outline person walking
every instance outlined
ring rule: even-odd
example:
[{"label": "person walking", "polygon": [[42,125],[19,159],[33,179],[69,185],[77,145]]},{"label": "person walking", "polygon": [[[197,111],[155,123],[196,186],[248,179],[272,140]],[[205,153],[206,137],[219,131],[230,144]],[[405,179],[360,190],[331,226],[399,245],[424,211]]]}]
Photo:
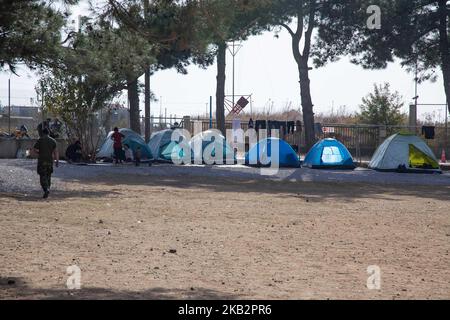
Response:
[{"label": "person walking", "polygon": [[122,162],[123,155],[121,154],[123,153],[122,140],[125,136],[121,133],[120,133],[118,128],[116,127],[114,128],[114,132],[111,137],[111,138],[114,142],[113,146],[114,150],[114,156],[117,164]]},{"label": "person walking", "polygon": [[56,141],[49,136],[49,131],[46,127],[42,131],[42,136],[36,143],[33,148],[34,152],[38,155],[38,159],[37,172],[40,177],[40,184],[44,192],[43,198],[45,199],[49,196],[51,184],[51,176],[53,172],[53,161],[55,161],[55,166],[58,167],[59,165],[59,155]]}]

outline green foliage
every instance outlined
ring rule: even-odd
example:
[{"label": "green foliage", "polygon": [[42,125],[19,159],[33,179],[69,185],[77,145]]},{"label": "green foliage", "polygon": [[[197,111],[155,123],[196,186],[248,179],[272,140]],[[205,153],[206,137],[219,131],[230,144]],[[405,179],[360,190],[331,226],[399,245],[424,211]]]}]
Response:
[{"label": "green foliage", "polygon": [[[151,67],[152,73],[158,70],[174,68],[179,72],[185,74],[187,73],[186,67],[193,63],[201,67],[206,67],[212,64],[214,60],[214,53],[210,49],[210,43],[206,40],[202,24],[198,17],[197,1],[158,0],[150,1],[145,6],[145,0],[131,0],[125,1],[109,0],[107,9],[101,16],[114,19],[121,28],[137,35],[152,45],[153,49],[151,53],[155,58],[154,62],[145,67]],[[143,69],[138,76],[144,73]]]},{"label": "green foliage", "polygon": [[362,99],[362,104],[360,108],[359,120],[364,124],[383,125],[402,125],[406,120],[406,116],[400,111],[404,104],[401,97],[398,92],[391,92],[390,85],[386,83],[383,85],[374,85],[374,92],[369,94],[368,96]]},{"label": "green foliage", "polygon": [[[55,9],[55,1],[43,1],[19,0],[17,1],[0,1],[0,70],[7,68],[14,72],[15,68],[18,63],[24,63],[31,68],[35,68],[44,65],[54,65],[58,63],[59,59],[59,52],[61,41],[61,30],[65,25],[68,14],[68,12]],[[58,1],[63,3],[63,8],[70,4],[74,4],[78,1],[71,0],[69,1]]]},{"label": "green foliage", "polygon": [[[365,68],[370,69],[385,68],[389,62],[393,62],[395,58],[400,58],[402,64],[410,71],[415,71],[418,62],[419,80],[436,79],[436,69],[441,67],[441,55],[439,43],[439,16],[437,12],[438,1],[406,0],[338,0],[327,4],[322,11],[323,17],[319,23],[318,40],[314,48],[314,61],[316,65],[320,66],[326,63],[338,60],[341,56],[346,55],[350,56],[353,63],[361,65]],[[382,10],[381,30],[372,30],[367,27],[368,14],[366,9],[371,5],[378,5]]]},{"label": "green foliage", "polygon": [[95,122],[96,113],[108,107],[115,98],[126,88],[128,79],[139,74],[144,67],[156,60],[151,56],[152,46],[138,35],[123,29],[114,28],[103,19],[93,23],[87,19],[82,32],[74,34],[68,43],[68,47],[62,48],[61,63],[57,68],[44,68],[38,88],[43,88],[45,106],[52,113],[60,117],[67,125],[69,131],[82,142],[85,155],[94,154],[100,134],[101,125]]},{"label": "green foliage", "polygon": [[217,43],[246,40],[250,36],[259,34],[268,28],[268,21],[273,17],[267,13],[273,3],[269,0],[231,0],[227,1],[217,0],[199,0],[199,12],[198,17],[200,24],[204,28],[199,28],[203,34],[205,39],[209,39],[210,43]]}]

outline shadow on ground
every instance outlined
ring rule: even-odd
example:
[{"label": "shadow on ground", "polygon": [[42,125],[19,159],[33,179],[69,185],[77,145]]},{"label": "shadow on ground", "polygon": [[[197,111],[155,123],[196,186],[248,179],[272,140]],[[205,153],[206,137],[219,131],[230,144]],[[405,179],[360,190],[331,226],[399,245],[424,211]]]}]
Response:
[{"label": "shadow on ground", "polygon": [[144,186],[157,188],[161,191],[167,188],[185,189],[214,192],[255,193],[273,195],[290,198],[292,197],[314,202],[326,201],[334,199],[340,199],[346,201],[353,201],[359,199],[379,199],[397,201],[399,196],[411,196],[426,199],[445,200],[450,201],[450,186],[429,186],[389,185],[349,182],[295,182],[285,181],[251,180],[235,178],[209,177],[185,176],[153,176],[131,175],[126,178],[106,176],[96,177],[94,181],[89,180],[85,181],[85,185],[96,184],[102,184],[108,187],[114,187],[125,186]]},{"label": "shadow on ground", "polygon": [[119,193],[112,191],[105,191],[83,190],[63,190],[65,191],[60,190],[52,191],[48,199],[43,199],[43,192],[34,190],[29,193],[10,192],[12,193],[0,192],[0,199],[5,198],[13,199],[22,202],[50,201],[53,200],[64,200],[78,198],[83,198],[87,199],[92,198],[99,198],[109,196],[119,195]]},{"label": "shadow on ground", "polygon": [[0,299],[29,299],[52,300],[126,300],[130,299],[153,300],[172,300],[177,299],[200,300],[232,300],[239,299],[240,295],[229,294],[210,289],[204,288],[173,289],[159,288],[153,288],[142,291],[137,291],[117,290],[105,288],[83,288],[80,290],[69,290],[51,289],[33,288],[27,285],[25,281],[21,278],[9,277],[11,278],[0,277]]}]

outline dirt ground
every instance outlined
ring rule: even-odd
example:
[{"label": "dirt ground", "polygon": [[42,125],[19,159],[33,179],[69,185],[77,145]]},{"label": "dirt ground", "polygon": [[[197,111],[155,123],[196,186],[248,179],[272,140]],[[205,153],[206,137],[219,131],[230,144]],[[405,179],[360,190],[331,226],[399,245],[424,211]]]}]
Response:
[{"label": "dirt ground", "polygon": [[[374,186],[362,184],[316,183],[231,180],[213,178],[149,177],[136,176],[102,177],[84,184],[69,182],[63,191],[55,191],[48,202],[40,199],[40,195],[0,194],[0,298],[27,299],[178,299],[450,299],[450,187]],[[66,286],[67,266],[76,265],[81,269],[81,290],[69,291]],[[381,290],[367,289],[367,267],[375,264],[381,268]]]}]

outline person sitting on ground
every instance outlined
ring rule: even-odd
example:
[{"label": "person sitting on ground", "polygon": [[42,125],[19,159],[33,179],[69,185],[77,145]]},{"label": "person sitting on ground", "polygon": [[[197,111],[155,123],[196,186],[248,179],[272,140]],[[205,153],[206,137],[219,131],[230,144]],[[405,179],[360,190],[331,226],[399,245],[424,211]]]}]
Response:
[{"label": "person sitting on ground", "polygon": [[135,164],[137,166],[139,166],[141,161],[142,151],[141,153],[141,148],[138,146],[136,149],[135,154],[134,152]]},{"label": "person sitting on ground", "polygon": [[122,140],[125,136],[121,133],[120,133],[118,128],[116,127],[114,128],[114,132],[111,137],[111,138],[114,142],[113,149],[114,147],[114,156],[116,163],[117,164],[122,163],[123,156],[122,155],[123,151],[122,146]]},{"label": "person sitting on ground", "polygon": [[133,162],[134,159],[132,150],[131,149],[128,144],[125,144],[124,147],[125,157],[125,161],[129,163],[129,162]]},{"label": "person sitting on ground", "polygon": [[76,142],[67,147],[65,155],[68,162],[80,162],[82,158],[82,151],[81,142],[77,140]]}]

